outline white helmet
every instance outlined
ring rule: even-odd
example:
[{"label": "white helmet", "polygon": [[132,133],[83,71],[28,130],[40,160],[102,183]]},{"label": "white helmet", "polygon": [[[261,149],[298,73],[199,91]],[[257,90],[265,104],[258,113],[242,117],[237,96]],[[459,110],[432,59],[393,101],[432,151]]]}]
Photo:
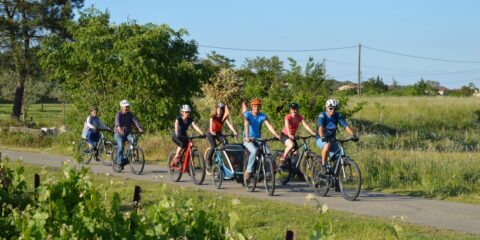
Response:
[{"label": "white helmet", "polygon": [[338,109],[338,102],[336,100],[332,99],[328,99],[326,102],[325,106],[328,108],[331,107],[336,109],[337,107]]},{"label": "white helmet", "polygon": [[185,112],[191,112],[191,109],[189,105],[188,104],[184,104],[183,106],[182,104],[180,111]]},{"label": "white helmet", "polygon": [[129,107],[130,105],[130,103],[125,99],[121,101],[120,102],[120,107]]}]

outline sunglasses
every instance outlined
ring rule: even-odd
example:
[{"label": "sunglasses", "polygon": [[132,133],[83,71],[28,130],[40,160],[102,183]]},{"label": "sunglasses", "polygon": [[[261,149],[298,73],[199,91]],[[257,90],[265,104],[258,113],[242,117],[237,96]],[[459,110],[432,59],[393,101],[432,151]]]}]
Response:
[{"label": "sunglasses", "polygon": [[330,107],[330,108],[327,109],[331,111],[333,111],[337,109],[335,108]]}]

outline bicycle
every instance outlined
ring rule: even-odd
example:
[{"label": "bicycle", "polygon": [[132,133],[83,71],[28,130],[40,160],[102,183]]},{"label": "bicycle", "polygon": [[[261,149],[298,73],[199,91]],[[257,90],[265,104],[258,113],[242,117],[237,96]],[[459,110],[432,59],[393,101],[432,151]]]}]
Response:
[{"label": "bicycle", "polygon": [[[319,156],[312,152],[307,143],[307,139],[315,137],[313,134],[312,136],[302,137],[295,137],[295,139],[301,139],[303,143],[294,148],[289,152],[288,156],[285,160],[286,165],[286,169],[282,170],[278,169],[275,172],[275,176],[278,181],[283,185],[287,184],[291,178],[297,175],[304,178],[307,184],[311,185],[313,177],[313,172],[315,168],[319,168],[321,167],[318,160]],[[281,158],[284,152],[283,150],[278,150],[274,152],[274,158],[277,166],[281,165]]]},{"label": "bicycle", "polygon": [[357,198],[360,192],[362,181],[360,169],[354,160],[350,159],[346,154],[344,149],[343,144],[349,141],[358,141],[358,137],[353,137],[342,140],[334,139],[330,142],[332,143],[337,142],[339,149],[332,154],[331,152],[327,163],[327,167],[326,171],[319,169],[315,169],[312,187],[313,187],[315,193],[320,196],[326,196],[330,187],[334,188],[338,191],[340,191],[342,195],[346,200],[353,201]]},{"label": "bicycle", "polygon": [[[221,186],[224,180],[229,180],[234,179],[239,183],[243,183],[243,167],[242,167],[244,156],[244,148],[242,144],[226,144],[226,137],[234,137],[234,134],[230,134],[228,135],[224,135],[225,138],[221,146],[217,146],[214,150],[213,157],[212,176],[214,185],[219,189]],[[209,149],[208,147],[204,154],[208,154]]]},{"label": "bicycle", "polygon": [[172,181],[177,182],[181,179],[183,173],[187,173],[188,172],[191,177],[194,184],[199,185],[203,183],[205,176],[206,172],[205,161],[202,155],[193,143],[193,139],[205,138],[205,135],[195,137],[195,136],[188,137],[189,141],[186,148],[183,151],[178,158],[175,159],[176,150],[171,151],[168,156],[168,160],[169,176]]},{"label": "bicycle", "polygon": [[[273,196],[275,189],[275,176],[273,166],[273,157],[266,143],[272,141],[279,141],[276,137],[273,138],[263,139],[251,139],[253,143],[257,144],[258,149],[255,156],[253,170],[249,179],[244,177],[244,185],[247,191],[251,192],[255,191],[256,186],[258,181],[264,180],[265,189],[268,195]],[[244,172],[247,168],[248,162],[248,157],[246,157],[244,161]]]},{"label": "bicycle", "polygon": [[83,139],[78,143],[77,148],[78,161],[82,164],[89,164],[93,158],[96,161],[101,161],[104,165],[109,166],[110,162],[108,158],[113,148],[113,142],[106,139],[102,131],[107,131],[111,133],[111,130],[103,129],[99,129],[96,131],[100,131],[100,138],[96,145],[93,146],[93,149],[90,149],[87,140]]},{"label": "bicycle", "polygon": [[[138,145],[138,141],[140,137],[141,133],[131,133],[133,142],[128,141],[128,146],[124,148],[124,158],[130,166],[133,173],[139,176],[143,171],[145,163],[144,153],[142,148]],[[124,169],[116,162],[117,156],[118,146],[115,145],[111,155],[112,167],[115,172],[120,172]]]}]

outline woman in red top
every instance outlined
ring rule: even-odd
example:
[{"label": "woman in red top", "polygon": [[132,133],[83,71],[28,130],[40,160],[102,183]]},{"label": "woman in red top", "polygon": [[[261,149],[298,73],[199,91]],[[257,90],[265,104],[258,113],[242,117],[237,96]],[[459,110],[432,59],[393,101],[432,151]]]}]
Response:
[{"label": "woman in red top", "polygon": [[290,113],[285,116],[285,126],[282,131],[280,141],[285,144],[286,148],[281,158],[281,167],[285,167],[285,159],[287,155],[293,148],[297,148],[298,145],[295,139],[295,135],[297,130],[301,122],[305,129],[313,135],[315,134],[310,127],[304,120],[302,115],[298,114],[299,104],[297,103],[292,103],[289,105]]},{"label": "woman in red top", "polygon": [[226,140],[222,133],[223,124],[226,122],[232,132],[236,137],[237,133],[233,127],[232,123],[228,119],[229,114],[229,110],[227,106],[222,103],[217,103],[215,112],[211,115],[210,120],[209,130],[206,136],[210,144],[210,149],[207,155],[207,168],[210,169],[212,165],[212,156],[215,148],[217,147],[216,140],[221,141]]}]

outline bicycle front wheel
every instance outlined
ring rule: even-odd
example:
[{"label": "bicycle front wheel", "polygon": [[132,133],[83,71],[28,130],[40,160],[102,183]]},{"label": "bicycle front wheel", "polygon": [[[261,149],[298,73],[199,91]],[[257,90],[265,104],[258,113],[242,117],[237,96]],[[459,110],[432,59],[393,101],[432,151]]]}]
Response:
[{"label": "bicycle front wheel", "polygon": [[81,164],[88,164],[91,160],[92,153],[91,155],[91,150],[87,141],[85,140],[81,140],[83,141],[80,141],[77,147],[77,161]]},{"label": "bicycle front wheel", "polygon": [[357,198],[360,192],[361,188],[361,173],[359,168],[357,164],[352,160],[345,157],[343,166],[341,166],[339,174],[339,183],[341,192],[343,196],[346,200],[353,201]]},{"label": "bicycle front wheel", "polygon": [[318,196],[325,197],[328,193],[330,185],[330,178],[321,167],[320,168],[316,168],[313,170],[312,187],[314,191]]},{"label": "bicycle front wheel", "polygon": [[268,157],[264,156],[262,166],[263,177],[264,181],[265,189],[268,194],[268,195],[273,196],[275,191],[275,176],[273,168],[272,159]]},{"label": "bicycle front wheel", "polygon": [[313,183],[314,173],[315,169],[320,170],[321,168],[321,158],[312,153],[308,152],[310,153],[307,153],[305,158],[302,161],[301,166],[301,170],[304,176],[304,178],[307,184],[312,185]]},{"label": "bicycle front wheel", "polygon": [[[290,178],[290,167],[288,163],[286,169],[281,169],[277,168],[274,172],[275,172],[275,177],[281,185],[285,185],[289,182]],[[280,166],[282,164],[281,160],[280,160],[283,154],[283,151],[275,151],[274,154],[274,161],[276,162],[276,166]]]},{"label": "bicycle front wheel", "polygon": [[98,155],[97,159],[98,158],[105,166],[110,166],[111,163],[110,158],[111,152],[113,148],[113,144],[110,142],[106,142],[106,141],[104,142],[100,142],[97,147]]},{"label": "bicycle front wheel", "polygon": [[[243,177],[244,185],[247,191],[250,192],[254,192],[256,188],[258,178],[257,177],[258,174],[256,174],[257,170],[257,159],[253,160],[255,161],[253,168],[253,172],[251,174],[250,172],[250,177],[248,178],[244,176]],[[244,173],[246,172],[248,163],[248,158],[247,156],[244,160]]]},{"label": "bicycle front wheel", "polygon": [[111,154],[112,168],[114,171],[115,172],[120,172],[122,171],[122,167],[117,163],[117,152],[118,148],[115,146],[112,150]]},{"label": "bicycle front wheel", "polygon": [[168,156],[168,164],[169,176],[172,181],[177,182],[181,179],[183,169],[182,162],[177,159],[174,158],[176,153],[175,149],[174,151],[171,151]]},{"label": "bicycle front wheel", "polygon": [[137,175],[139,175],[143,172],[145,161],[144,157],[144,153],[141,147],[137,146],[135,146],[131,152],[131,155],[129,156],[129,160],[132,172]]},{"label": "bicycle front wheel", "polygon": [[212,172],[213,182],[217,189],[220,189],[221,186],[223,181],[223,172],[221,168],[218,164],[214,164],[214,166],[212,168]]},{"label": "bicycle front wheel", "polygon": [[190,173],[192,180],[196,185],[200,185],[203,183],[205,176],[206,172],[205,161],[203,157],[199,151],[195,149],[192,153],[190,163]]}]

